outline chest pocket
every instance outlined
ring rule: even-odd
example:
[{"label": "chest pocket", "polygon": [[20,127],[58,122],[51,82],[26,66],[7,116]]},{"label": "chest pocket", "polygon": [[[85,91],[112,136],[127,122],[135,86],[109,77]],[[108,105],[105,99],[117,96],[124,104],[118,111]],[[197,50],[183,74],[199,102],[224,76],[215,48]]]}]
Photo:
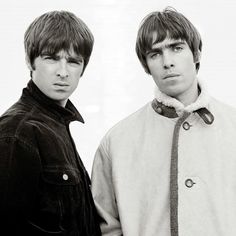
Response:
[{"label": "chest pocket", "polygon": [[81,199],[81,176],[78,170],[73,168],[60,168],[50,167],[43,170],[39,183],[39,192],[37,204],[34,209],[34,213],[31,220],[31,225],[34,225],[34,228],[46,232],[60,232],[66,230],[69,226],[74,218],[75,213],[80,207]]}]

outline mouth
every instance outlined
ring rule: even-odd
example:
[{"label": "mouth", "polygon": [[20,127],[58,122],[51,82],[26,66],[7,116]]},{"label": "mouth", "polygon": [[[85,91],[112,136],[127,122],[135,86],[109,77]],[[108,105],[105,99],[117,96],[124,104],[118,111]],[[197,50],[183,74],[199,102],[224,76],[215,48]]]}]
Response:
[{"label": "mouth", "polygon": [[173,74],[168,74],[163,78],[164,80],[170,78],[181,76],[178,74],[171,73]]},{"label": "mouth", "polygon": [[56,83],[54,83],[55,86],[60,87],[66,87],[70,86],[66,83],[60,82]]}]

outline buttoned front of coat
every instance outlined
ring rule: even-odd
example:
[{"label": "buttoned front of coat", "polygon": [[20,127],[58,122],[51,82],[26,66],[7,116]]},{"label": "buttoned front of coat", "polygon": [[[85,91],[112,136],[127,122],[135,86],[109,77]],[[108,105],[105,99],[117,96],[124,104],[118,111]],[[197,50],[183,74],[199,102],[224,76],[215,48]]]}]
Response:
[{"label": "buttoned front of coat", "polygon": [[236,139],[236,110],[212,98],[208,98],[207,102],[200,101],[182,112],[159,101],[149,103],[139,110],[113,127],[105,136],[101,142],[95,156],[92,175],[92,190],[97,208],[104,221],[101,225],[103,235],[146,236],[171,236],[175,235],[186,236],[197,236],[201,235],[214,236],[236,236],[236,199],[236,147],[234,143]]}]

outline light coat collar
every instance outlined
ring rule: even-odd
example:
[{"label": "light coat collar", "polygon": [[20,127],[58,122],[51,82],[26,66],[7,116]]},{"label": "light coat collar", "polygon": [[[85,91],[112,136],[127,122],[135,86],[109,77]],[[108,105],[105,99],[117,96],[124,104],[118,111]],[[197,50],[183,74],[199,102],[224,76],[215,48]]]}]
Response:
[{"label": "light coat collar", "polygon": [[157,101],[168,107],[173,107],[179,116],[183,114],[183,112],[188,112],[190,113],[197,110],[201,108],[207,108],[209,103],[209,96],[206,91],[204,86],[203,86],[202,82],[198,80],[198,84],[200,92],[200,93],[196,101],[193,103],[187,106],[186,106],[176,99],[167,95],[162,92],[157,88],[156,87],[155,96],[157,100]]},{"label": "light coat collar", "polygon": [[196,101],[190,105],[186,106],[176,99],[169,96],[163,93],[157,88],[155,93],[156,97],[157,98],[153,100],[152,105],[153,109],[159,114],[169,118],[173,118],[180,117],[185,113],[189,113],[196,112],[203,119],[206,124],[212,124],[214,120],[214,116],[212,114],[208,109],[209,100],[209,96],[206,91],[202,83],[198,79],[198,85],[200,93]]}]

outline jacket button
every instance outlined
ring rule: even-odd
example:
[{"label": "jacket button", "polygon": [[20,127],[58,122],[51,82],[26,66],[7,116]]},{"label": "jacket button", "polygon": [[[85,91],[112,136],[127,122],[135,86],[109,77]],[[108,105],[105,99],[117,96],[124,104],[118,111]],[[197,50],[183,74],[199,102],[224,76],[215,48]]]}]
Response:
[{"label": "jacket button", "polygon": [[195,181],[194,183],[192,179],[186,179],[185,182],[186,187],[191,188],[195,183],[196,185]]},{"label": "jacket button", "polygon": [[162,112],[162,108],[161,107],[157,107],[156,109],[157,113],[161,114]]},{"label": "jacket button", "polygon": [[184,126],[182,127],[186,130],[189,130],[191,126],[187,121],[185,121],[182,126]]},{"label": "jacket button", "polygon": [[67,174],[63,174],[62,178],[65,180],[68,180],[68,175]]}]

